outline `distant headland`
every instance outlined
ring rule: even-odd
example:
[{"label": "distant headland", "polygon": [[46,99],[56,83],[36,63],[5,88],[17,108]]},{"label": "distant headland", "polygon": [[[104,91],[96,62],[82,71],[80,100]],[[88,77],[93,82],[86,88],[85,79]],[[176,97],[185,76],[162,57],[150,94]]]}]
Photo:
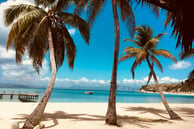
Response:
[{"label": "distant headland", "polygon": [[[194,78],[189,78],[191,79],[188,79],[184,81],[183,81],[180,83],[163,84],[160,84],[160,85],[163,89],[164,92],[171,93],[194,93]],[[143,85],[139,90],[139,92],[158,92],[156,88],[155,84],[151,85]]]}]

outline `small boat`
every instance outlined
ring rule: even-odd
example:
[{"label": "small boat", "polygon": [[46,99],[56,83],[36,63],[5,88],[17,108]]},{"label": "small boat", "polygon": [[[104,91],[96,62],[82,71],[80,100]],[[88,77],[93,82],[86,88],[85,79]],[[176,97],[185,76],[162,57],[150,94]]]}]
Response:
[{"label": "small boat", "polygon": [[37,102],[38,100],[39,95],[33,94],[19,94],[18,99],[22,102]]},{"label": "small boat", "polygon": [[85,92],[83,93],[85,94],[93,94],[93,91],[87,91]]}]

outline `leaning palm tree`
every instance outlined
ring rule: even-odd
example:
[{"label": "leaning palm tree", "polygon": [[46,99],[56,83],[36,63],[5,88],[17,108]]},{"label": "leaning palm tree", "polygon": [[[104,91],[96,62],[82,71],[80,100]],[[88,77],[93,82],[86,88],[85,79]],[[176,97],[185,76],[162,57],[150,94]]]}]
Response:
[{"label": "leaning palm tree", "polygon": [[167,12],[167,18],[165,24],[166,27],[170,23],[173,28],[173,32],[172,32],[175,36],[176,39],[177,37],[177,46],[175,47],[181,46],[186,52],[191,49],[193,48],[194,33],[194,29],[193,22],[194,24],[193,13],[193,0],[188,0],[185,2],[184,2],[181,0],[134,0],[137,1],[139,3],[148,3],[159,7],[166,10]]},{"label": "leaning palm tree", "polygon": [[[55,81],[57,69],[63,64],[65,55],[67,59],[69,67],[73,69],[74,61],[76,53],[76,47],[72,38],[69,32],[68,33],[67,25],[78,28],[81,34],[87,43],[89,42],[89,27],[87,23],[83,19],[76,15],[69,13],[65,12],[65,9],[71,5],[71,0],[67,1],[61,0],[35,0],[36,5],[20,4],[15,5],[8,7],[5,11],[5,23],[7,26],[11,25],[11,30],[10,30],[7,42],[7,50],[13,44],[16,51],[16,62],[21,63],[25,50],[28,50],[29,56],[32,60],[33,66],[37,72],[39,72],[46,53],[49,52],[50,57],[51,71],[52,71],[50,80],[46,90],[43,96],[39,102],[37,106],[28,118],[24,124],[23,128],[27,129],[31,129],[41,121],[43,113],[52,91]],[[48,8],[48,11],[45,9]]]},{"label": "leaning palm tree", "polygon": [[156,84],[156,87],[159,92],[163,103],[170,117],[170,119],[181,119],[169,106],[166,100],[161,87],[159,86],[159,82],[156,75],[154,71],[154,64],[155,64],[159,67],[162,72],[163,70],[163,68],[161,64],[157,58],[154,56],[162,56],[167,58],[171,58],[175,61],[173,62],[177,62],[175,57],[169,52],[165,50],[161,49],[156,49],[156,47],[160,39],[165,33],[158,34],[157,36],[153,37],[153,32],[152,28],[144,26],[139,26],[136,28],[137,34],[138,35],[134,38],[137,40],[126,39],[125,41],[130,41],[139,47],[127,47],[124,51],[125,53],[126,54],[119,59],[121,61],[135,57],[137,57],[136,58],[131,68],[132,76],[134,79],[134,71],[138,64],[140,65],[143,61],[146,61],[148,64],[150,71],[150,73],[148,79],[148,84],[153,75],[153,77]]},{"label": "leaning palm tree", "polygon": [[[135,29],[135,21],[134,16],[130,3],[131,0],[112,0],[112,9],[114,21],[115,41],[114,51],[113,64],[112,72],[110,92],[109,96],[108,107],[106,115],[106,120],[105,120],[107,124],[116,125],[117,125],[116,105],[116,100],[117,80],[117,73],[118,59],[119,47],[120,33],[119,26],[118,7],[120,10],[121,18],[123,22],[125,22],[129,31],[132,37]],[[80,10],[85,6],[87,6],[88,22],[91,26],[92,25],[96,17],[101,10],[104,6],[107,1],[108,0],[80,0],[77,5],[77,11],[76,9],[75,13],[80,13]]]}]

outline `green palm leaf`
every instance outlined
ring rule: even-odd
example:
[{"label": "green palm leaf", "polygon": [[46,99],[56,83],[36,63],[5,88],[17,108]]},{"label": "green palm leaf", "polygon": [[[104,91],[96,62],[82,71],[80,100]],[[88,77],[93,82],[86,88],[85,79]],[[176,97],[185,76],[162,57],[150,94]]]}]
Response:
[{"label": "green palm leaf", "polygon": [[76,47],[73,40],[66,27],[64,25],[63,29],[63,33],[65,41],[66,53],[66,54],[68,61],[69,67],[73,69],[75,56],[76,54]]},{"label": "green palm leaf", "polygon": [[135,36],[137,42],[138,41],[141,45],[141,47],[145,45],[146,43],[147,42],[151,39],[153,35],[153,31],[152,28],[144,26],[140,26],[136,27],[137,36]]},{"label": "green palm leaf", "polygon": [[135,19],[132,8],[131,7],[129,4],[129,1],[127,0],[118,0],[116,1],[119,7],[121,14],[122,21],[125,22],[131,35],[132,38],[135,31]]},{"label": "green palm leaf", "polygon": [[163,72],[163,68],[161,64],[157,58],[155,56],[151,55],[150,57],[152,61],[156,63],[158,67],[161,71],[162,72]]},{"label": "green palm leaf", "polygon": [[121,61],[137,56],[136,55],[138,54],[134,53],[130,54],[132,53],[128,54],[127,54],[123,56],[118,60]]},{"label": "green palm leaf", "polygon": [[181,51],[180,55],[179,53],[181,59],[184,60],[182,59],[188,58],[192,56],[194,56],[194,48],[188,51]]},{"label": "green palm leaf", "polygon": [[124,52],[129,53],[138,53],[142,51],[140,48],[128,47],[124,50]]},{"label": "green palm leaf", "polygon": [[[70,0],[58,0],[54,3],[53,7],[54,5],[53,10],[54,11],[62,11],[67,9],[72,3],[68,1]],[[72,0],[72,1],[73,1],[74,0]]]},{"label": "green palm leaf", "polygon": [[[158,17],[159,17],[159,7],[158,6],[151,3],[150,4],[150,0],[134,0],[137,1],[138,4],[140,4],[141,2],[142,6],[147,5],[151,10],[152,8],[153,13]],[[157,0],[156,2],[158,2]],[[154,1],[155,1],[156,0],[154,0]]]},{"label": "green palm leaf", "polygon": [[57,69],[63,64],[65,52],[65,41],[63,35],[63,30],[62,30],[63,28],[57,25],[56,26],[51,28],[52,35],[54,46],[54,50],[55,60],[57,68]]},{"label": "green palm leaf", "polygon": [[151,50],[151,53],[156,55],[163,56],[167,58],[169,58],[173,59],[174,62],[177,62],[176,58],[169,52],[165,50],[161,49],[156,49],[158,50]]},{"label": "green palm leaf", "polygon": [[68,24],[72,26],[73,27],[74,27],[78,28],[81,34],[87,43],[89,44],[90,31],[90,27],[89,26],[85,21],[86,20],[84,20],[78,16],[77,15],[64,12],[60,12],[62,13],[59,13],[59,15],[63,23],[64,22],[66,24]]},{"label": "green palm leaf", "polygon": [[166,33],[161,33],[159,34],[153,38],[147,41],[144,47],[145,50],[150,50],[156,48],[156,47],[162,36],[168,34]]},{"label": "green palm leaf", "polygon": [[135,72],[134,71],[137,66],[138,65],[136,61],[135,60],[131,68],[132,77],[134,80],[135,76]]},{"label": "green palm leaf", "polygon": [[5,17],[5,25],[9,26],[9,25],[13,23],[15,19],[19,17],[19,16],[31,11],[35,10],[39,9],[38,8],[32,5],[22,4],[18,5],[15,5],[11,6],[4,11]]},{"label": "green palm leaf", "polygon": [[137,56],[135,62],[136,60],[137,64],[139,64],[140,65],[143,60],[145,60],[148,53],[146,51],[142,50],[143,51],[139,52]]},{"label": "green palm leaf", "polygon": [[141,47],[142,47],[142,44],[138,41],[130,39],[124,39],[124,41],[128,41],[133,42],[136,46]]},{"label": "green palm leaf", "polygon": [[134,80],[135,75],[134,71],[138,64],[141,65],[142,61],[146,59],[147,53],[146,51],[142,50],[142,51],[138,53],[136,59],[133,64],[131,68],[132,76]]},{"label": "green palm leaf", "polygon": [[88,21],[89,25],[92,25],[96,17],[102,9],[103,8],[106,1],[107,0],[89,0],[88,5],[87,14],[88,12],[87,16],[88,14]]},{"label": "green palm leaf", "polygon": [[76,7],[74,11],[74,14],[79,15],[80,15],[83,10],[84,12],[85,7],[89,6],[88,5],[88,1],[90,0],[75,0]]}]

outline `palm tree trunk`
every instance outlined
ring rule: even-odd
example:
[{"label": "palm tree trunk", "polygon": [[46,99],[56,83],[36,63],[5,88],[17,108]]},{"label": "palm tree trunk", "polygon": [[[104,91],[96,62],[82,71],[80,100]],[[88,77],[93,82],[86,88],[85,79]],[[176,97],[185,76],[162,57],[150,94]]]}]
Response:
[{"label": "palm tree trunk", "polygon": [[41,120],[46,106],[52,92],[52,88],[53,89],[56,77],[56,65],[55,61],[54,50],[52,38],[51,28],[49,28],[48,31],[48,41],[49,45],[50,59],[52,72],[51,74],[51,78],[46,90],[38,105],[37,106],[31,114],[24,124],[24,125],[22,129],[33,129],[34,126],[38,125]]},{"label": "palm tree trunk", "polygon": [[163,104],[167,111],[170,117],[170,119],[181,119],[179,115],[174,112],[169,106],[163,93],[163,91],[161,87],[160,88],[159,83],[155,73],[152,66],[151,65],[148,56],[146,59],[149,66],[151,72],[153,76],[154,80],[156,84],[156,87],[160,94]]},{"label": "palm tree trunk", "polygon": [[118,61],[119,45],[119,26],[118,15],[116,5],[116,1],[114,0],[112,0],[112,6],[114,19],[115,35],[115,41],[114,56],[113,65],[112,74],[110,91],[109,98],[108,107],[106,116],[106,120],[105,120],[107,124],[116,125],[117,125],[117,121],[116,106],[116,98],[117,82],[117,71]]}]

